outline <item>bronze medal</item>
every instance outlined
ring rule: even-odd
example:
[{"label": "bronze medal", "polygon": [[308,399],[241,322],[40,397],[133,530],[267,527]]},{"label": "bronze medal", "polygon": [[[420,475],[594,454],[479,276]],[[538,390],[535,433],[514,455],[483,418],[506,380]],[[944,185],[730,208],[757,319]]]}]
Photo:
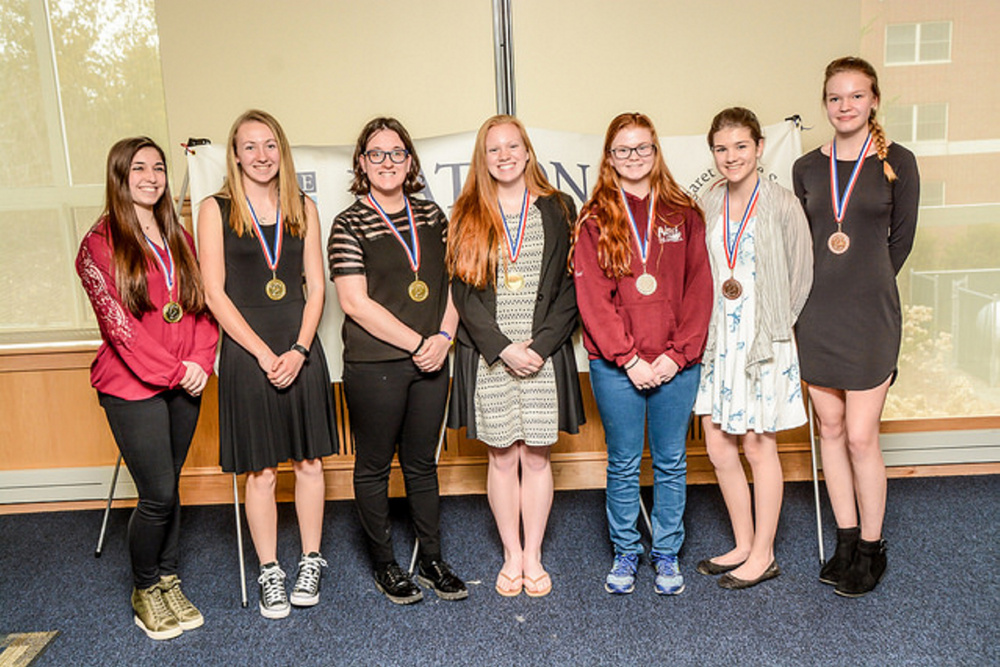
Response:
[{"label": "bronze medal", "polygon": [[524,277],[518,273],[508,273],[505,278],[505,286],[511,291],[515,292],[519,291],[524,287],[525,281]]},{"label": "bronze medal", "polygon": [[723,296],[727,299],[734,300],[740,297],[743,291],[741,283],[734,278],[729,278],[723,282],[721,290]]},{"label": "bronze medal", "polygon": [[286,294],[287,290],[285,283],[281,280],[275,277],[268,281],[265,287],[265,291],[267,295],[271,300],[276,301],[283,299]]},{"label": "bronze medal", "polygon": [[837,231],[828,238],[828,247],[831,252],[838,255],[844,254],[848,249],[850,245],[850,239],[848,235],[841,231]]},{"label": "bronze medal", "polygon": [[167,323],[174,324],[180,322],[183,317],[183,310],[179,303],[171,301],[163,306],[162,311],[163,318]]},{"label": "bronze medal", "polygon": [[637,278],[635,283],[637,291],[644,296],[651,296],[656,290],[658,285],[655,277],[647,272],[644,272]]},{"label": "bronze medal", "polygon": [[427,284],[418,278],[416,278],[409,284],[407,289],[410,299],[417,303],[422,302],[428,298],[429,294],[429,289]]}]

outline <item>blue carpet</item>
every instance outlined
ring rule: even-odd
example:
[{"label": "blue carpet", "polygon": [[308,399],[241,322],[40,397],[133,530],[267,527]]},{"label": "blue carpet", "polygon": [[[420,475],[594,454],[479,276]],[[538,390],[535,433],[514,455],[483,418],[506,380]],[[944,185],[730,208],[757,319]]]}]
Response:
[{"label": "blue carpet", "polygon": [[[817,581],[818,563],[811,484],[789,483],[775,551],[784,574],[775,580],[746,591],[726,591],[692,569],[697,560],[730,549],[730,530],[717,486],[689,486],[686,542],[680,558],[688,589],[678,598],[654,595],[652,570],[644,561],[636,591],[630,596],[610,596],[603,591],[603,578],[610,563],[602,491],[557,492],[545,545],[545,560],[555,587],[547,599],[501,598],[492,589],[502,553],[485,497],[449,497],[441,501],[445,558],[471,585],[468,601],[442,602],[429,593],[422,603],[408,607],[393,606],[377,592],[371,580],[356,513],[350,501],[327,504],[323,552],[331,566],[324,574],[321,604],[278,621],[264,620],[257,611],[256,565],[247,536],[249,609],[240,608],[231,506],[185,507],[182,574],[185,590],[206,616],[205,626],[167,642],[150,641],[132,624],[129,603],[130,580],[124,536],[129,510],[113,510],[103,558],[92,557],[101,518],[97,511],[0,516],[0,632],[61,631],[36,665],[668,665],[1000,665],[1000,582],[997,544],[1000,539],[1000,476],[890,480],[886,532],[890,568],[876,593],[857,600],[842,599]],[[292,506],[280,505],[279,558],[293,573],[298,549]],[[412,540],[403,501],[394,504],[399,562],[407,564]],[[832,549],[833,529],[830,509],[825,507],[827,550]]]}]

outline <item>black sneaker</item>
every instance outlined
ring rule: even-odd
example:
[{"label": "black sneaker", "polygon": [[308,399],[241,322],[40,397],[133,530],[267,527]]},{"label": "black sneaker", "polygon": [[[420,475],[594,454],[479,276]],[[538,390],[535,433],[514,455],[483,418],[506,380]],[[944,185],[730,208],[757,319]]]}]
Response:
[{"label": "black sneaker", "polygon": [[290,597],[290,603],[295,606],[312,606],[317,604],[319,599],[321,568],[327,567],[327,561],[317,552],[311,552],[301,556],[298,567],[298,571],[295,584]]},{"label": "black sneaker", "polygon": [[277,562],[261,565],[258,581],[260,588],[260,595],[259,610],[263,617],[271,619],[280,619],[288,616],[290,609],[284,582],[286,575]]},{"label": "black sneaker", "polygon": [[422,586],[432,588],[438,597],[445,600],[460,600],[468,597],[468,591],[463,581],[453,573],[447,564],[441,560],[433,560],[425,565],[422,561],[419,565],[417,580]]},{"label": "black sneaker", "polygon": [[413,582],[407,573],[395,562],[391,562],[384,565],[376,566],[373,572],[376,586],[391,602],[403,605],[415,603],[423,599],[423,593]]}]

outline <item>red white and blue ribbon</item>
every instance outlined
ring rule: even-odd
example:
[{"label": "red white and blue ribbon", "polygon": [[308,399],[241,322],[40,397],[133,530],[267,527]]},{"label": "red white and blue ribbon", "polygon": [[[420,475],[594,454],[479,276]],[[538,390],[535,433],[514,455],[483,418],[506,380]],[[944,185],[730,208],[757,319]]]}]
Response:
[{"label": "red white and blue ribbon", "polygon": [[530,195],[526,187],[522,202],[518,224],[515,233],[512,235],[510,226],[508,224],[502,206],[498,199],[498,205],[505,232],[506,247],[509,259],[511,263],[516,263],[524,241],[528,210],[530,206]]},{"label": "red white and blue ribbon", "polygon": [[175,265],[173,261],[171,252],[168,244],[166,238],[163,239],[164,247],[168,261],[165,263],[157,246],[153,243],[149,237],[143,234],[152,251],[162,271],[167,288],[168,294],[172,299],[172,291],[175,280]]},{"label": "red white and blue ribbon", "polygon": [[420,265],[421,259],[419,240],[410,204],[408,198],[404,197],[405,206],[410,232],[412,247],[408,244],[396,227],[390,220],[388,216],[384,210],[369,192],[366,198],[370,204],[376,211],[393,235],[403,248],[412,270],[417,273]]},{"label": "red white and blue ribbon", "polygon": [[644,268],[647,262],[650,238],[654,216],[655,200],[652,191],[650,194],[647,215],[646,232],[644,237],[640,237],[635,220],[628,203],[624,189],[620,187],[620,193],[627,217],[634,237],[639,248],[641,262]]},{"label": "red white and blue ribbon", "polygon": [[724,247],[727,264],[732,273],[735,266],[739,244],[745,231],[759,197],[760,191],[760,182],[759,177],[744,212],[738,227],[734,234],[731,230],[729,210],[729,189],[727,185],[724,197]]},{"label": "red white and blue ribbon", "polygon": [[838,196],[839,184],[837,172],[836,140],[832,140],[830,154],[830,181],[831,193],[834,216],[838,225],[843,221],[848,203],[873,140],[873,135],[869,132],[857,158],[849,181],[842,197]]},{"label": "red white and blue ribbon", "polygon": [[276,229],[273,253],[263,236],[260,223],[253,207],[247,196],[246,200],[252,216],[252,222],[263,251],[268,267],[275,273],[279,262],[281,254],[283,233],[281,227],[280,204],[280,198],[279,200],[276,212]]}]

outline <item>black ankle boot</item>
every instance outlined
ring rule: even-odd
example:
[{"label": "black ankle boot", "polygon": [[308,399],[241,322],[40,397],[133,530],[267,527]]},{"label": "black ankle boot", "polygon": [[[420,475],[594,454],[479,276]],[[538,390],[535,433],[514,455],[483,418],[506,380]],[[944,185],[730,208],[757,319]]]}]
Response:
[{"label": "black ankle boot", "polygon": [[833,585],[837,585],[841,578],[848,569],[852,563],[860,536],[860,527],[854,527],[845,529],[837,528],[837,543],[834,555],[822,566],[819,578],[822,583]]},{"label": "black ankle boot", "polygon": [[881,539],[873,542],[859,540],[854,559],[850,567],[842,576],[836,587],[835,592],[839,595],[847,597],[860,597],[873,590],[879,582],[887,568],[886,546],[885,541]]}]

